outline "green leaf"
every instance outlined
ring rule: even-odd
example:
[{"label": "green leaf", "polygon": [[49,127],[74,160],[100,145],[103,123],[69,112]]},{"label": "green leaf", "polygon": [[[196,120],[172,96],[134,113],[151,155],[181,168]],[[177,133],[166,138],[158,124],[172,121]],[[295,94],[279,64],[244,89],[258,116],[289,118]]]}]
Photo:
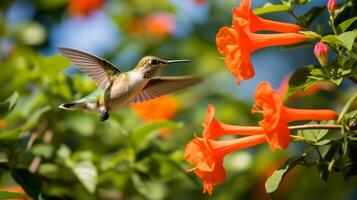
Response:
[{"label": "green leaf", "polygon": [[334,35],[326,35],[328,36],[324,36],[321,40],[321,41],[330,45],[333,47],[336,47],[338,45],[342,45],[341,41]]},{"label": "green leaf", "polygon": [[312,0],[295,0],[295,3],[298,4],[304,4],[309,2]]},{"label": "green leaf", "polygon": [[95,166],[89,161],[84,161],[79,163],[78,163],[74,166],[72,170],[79,180],[88,191],[89,192],[93,194],[95,192],[97,179],[97,170]]},{"label": "green leaf", "polygon": [[155,132],[153,132],[161,128],[177,128],[181,126],[181,124],[171,121],[164,120],[162,121],[158,121],[150,123],[148,123],[134,130],[130,135],[131,138],[135,146],[136,147],[140,147],[145,146],[151,138]]},{"label": "green leaf", "polygon": [[338,121],[340,122],[342,118],[346,113],[350,107],[353,102],[354,102],[357,97],[357,91],[348,101],[344,106],[341,111],[339,115]]},{"label": "green leaf", "polygon": [[330,140],[322,140],[318,142],[313,145],[322,146],[323,146],[328,144],[332,141]]},{"label": "green leaf", "polygon": [[23,199],[25,197],[22,194],[18,193],[4,191],[0,191],[0,199],[21,199],[19,198]]},{"label": "green leaf", "polygon": [[0,118],[4,118],[9,112],[13,110],[15,106],[18,101],[19,97],[19,94],[16,92],[15,91],[12,95],[5,100],[1,102],[0,103]]},{"label": "green leaf", "polygon": [[[300,130],[299,129],[298,134],[303,136],[304,138],[310,142],[311,142],[316,145],[323,145],[324,142],[317,144],[320,140],[321,140],[328,134],[329,130],[327,129],[311,129],[309,130]],[[333,124],[334,121],[329,121],[331,122],[325,123],[328,124]],[[317,124],[319,123],[313,122],[307,123],[309,124]]]},{"label": "green leaf", "polygon": [[160,184],[160,183],[148,180],[146,180],[142,178],[137,174],[133,174],[131,178],[136,190],[142,195],[149,199],[163,199],[165,196],[167,192],[167,191],[163,184]]},{"label": "green leaf", "polygon": [[42,115],[52,109],[51,108],[48,104],[47,106],[41,108],[35,111],[31,116],[25,123],[21,128],[23,130],[27,130],[31,129],[37,125]]},{"label": "green leaf", "polygon": [[11,172],[11,175],[16,182],[25,190],[28,195],[35,199],[38,199],[41,192],[42,184],[41,180],[35,175],[27,170],[28,169],[16,169]]},{"label": "green leaf", "polygon": [[34,155],[38,155],[43,157],[46,158],[50,158],[52,156],[53,152],[53,146],[48,144],[38,144],[34,146],[33,146],[31,150]]},{"label": "green leaf", "polygon": [[265,184],[265,188],[267,193],[271,193],[275,192],[278,188],[283,178],[289,170],[296,166],[300,161],[304,160],[305,157],[304,154],[301,156],[296,156],[289,159],[284,163],[284,165],[277,170],[266,180]]},{"label": "green leaf", "polygon": [[254,14],[259,15],[269,13],[287,11],[291,8],[287,5],[279,4],[280,5],[276,5],[269,3],[267,3],[262,7],[254,9]]},{"label": "green leaf", "polygon": [[308,76],[310,73],[314,68],[312,65],[309,65],[304,67],[296,69],[290,78],[289,81],[289,87],[287,92],[285,96],[289,96],[295,93],[296,91],[301,89],[304,90],[308,88],[314,84],[317,80],[312,79],[308,79]]},{"label": "green leaf", "polygon": [[337,38],[341,43],[347,50],[351,51],[353,46],[354,41],[357,36],[357,31],[355,30],[353,31],[345,32],[337,36]]},{"label": "green leaf", "polygon": [[340,32],[345,32],[350,26],[351,25],[357,20],[357,16],[354,17],[349,19],[348,19],[338,25],[338,28],[342,31]]}]

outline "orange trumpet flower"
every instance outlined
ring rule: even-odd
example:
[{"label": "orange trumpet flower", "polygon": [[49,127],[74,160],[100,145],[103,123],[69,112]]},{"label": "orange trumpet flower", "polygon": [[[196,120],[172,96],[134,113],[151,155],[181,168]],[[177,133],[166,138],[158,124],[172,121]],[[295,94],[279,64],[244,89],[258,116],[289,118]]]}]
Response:
[{"label": "orange trumpet flower", "polygon": [[[160,97],[139,103],[131,104],[131,107],[135,114],[140,118],[146,121],[152,122],[154,121],[163,120],[167,120],[171,119],[176,115],[178,108],[178,103],[176,99],[171,95],[165,95]],[[161,128],[160,131],[160,136],[164,138],[165,138],[171,135],[171,129],[167,128]]]},{"label": "orange trumpet flower", "polygon": [[259,125],[264,128],[270,148],[273,152],[277,148],[282,150],[288,147],[290,140],[288,125],[289,122],[304,120],[333,120],[338,118],[338,114],[332,110],[325,110],[303,109],[297,109],[286,107],[283,103],[283,98],[279,93],[272,90],[270,83],[266,82],[261,82],[258,86],[255,93],[255,104],[251,111],[254,113],[263,113],[264,119],[259,122]]},{"label": "orange trumpet flower", "polygon": [[212,194],[213,186],[223,183],[225,179],[226,175],[223,165],[224,156],[231,152],[238,150],[248,148],[260,144],[264,143],[266,139],[265,135],[261,134],[262,135],[254,135],[232,140],[220,141],[213,140],[205,138],[200,138],[196,137],[187,144],[185,151],[185,159],[190,163],[196,166],[196,167],[189,171],[194,171],[198,177],[202,179],[204,183],[204,188],[203,192],[208,192],[208,194]]},{"label": "orange trumpet flower", "polygon": [[205,117],[203,125],[204,129],[202,134],[204,138],[213,139],[226,135],[251,135],[264,134],[264,129],[258,126],[245,126],[231,125],[223,123],[214,118],[215,113],[215,109],[214,105],[210,104],[208,106],[208,110]]},{"label": "orange trumpet flower", "polygon": [[288,45],[297,43],[302,42],[310,38],[306,35],[295,33],[267,34],[258,34],[248,31],[244,30],[244,28],[239,25],[237,21],[233,21],[233,28],[229,27],[224,27],[220,29],[216,36],[216,44],[219,52],[225,56],[225,64],[229,69],[233,75],[237,78],[237,82],[239,85],[242,80],[246,80],[251,78],[254,76],[255,72],[250,60],[250,54],[259,49],[272,46]]},{"label": "orange trumpet flower", "polygon": [[278,32],[284,33],[295,32],[299,32],[302,28],[299,26],[294,24],[275,21],[262,18],[254,14],[254,13],[250,8],[251,4],[251,0],[242,0],[239,7],[237,7],[233,8],[233,20],[238,22],[238,24],[242,27],[248,28],[250,32],[254,32],[262,30]]}]

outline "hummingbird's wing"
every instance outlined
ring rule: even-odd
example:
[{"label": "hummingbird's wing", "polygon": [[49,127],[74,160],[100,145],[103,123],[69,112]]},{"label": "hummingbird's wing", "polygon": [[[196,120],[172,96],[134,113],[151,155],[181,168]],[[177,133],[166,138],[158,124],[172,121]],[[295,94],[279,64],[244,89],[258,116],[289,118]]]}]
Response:
[{"label": "hummingbird's wing", "polygon": [[83,72],[90,76],[92,79],[96,81],[97,85],[101,88],[105,90],[110,86],[111,82],[111,77],[117,74],[121,73],[114,65],[107,61],[85,52],[80,51],[75,49],[67,48],[58,48],[63,55],[65,56],[75,65]]},{"label": "hummingbird's wing", "polygon": [[189,87],[198,83],[202,81],[202,78],[195,77],[189,76],[163,76],[159,77],[155,77],[151,79],[143,89],[139,95],[133,100],[133,103],[136,103],[145,101],[164,95],[171,93],[177,90]]}]

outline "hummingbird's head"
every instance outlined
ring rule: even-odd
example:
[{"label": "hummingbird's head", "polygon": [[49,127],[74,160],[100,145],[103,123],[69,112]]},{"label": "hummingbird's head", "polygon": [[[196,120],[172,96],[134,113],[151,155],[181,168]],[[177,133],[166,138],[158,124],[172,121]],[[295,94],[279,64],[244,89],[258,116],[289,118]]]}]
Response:
[{"label": "hummingbird's head", "polygon": [[136,67],[136,69],[142,71],[144,74],[144,78],[150,78],[154,76],[158,70],[169,64],[183,62],[190,62],[190,60],[166,60],[159,58],[155,56],[144,56],[139,62]]}]

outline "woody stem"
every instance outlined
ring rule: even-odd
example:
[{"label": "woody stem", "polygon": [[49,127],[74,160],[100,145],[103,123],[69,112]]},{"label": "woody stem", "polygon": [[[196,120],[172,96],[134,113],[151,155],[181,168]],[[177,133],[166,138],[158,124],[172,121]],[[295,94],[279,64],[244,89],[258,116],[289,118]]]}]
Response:
[{"label": "woody stem", "polygon": [[296,130],[313,129],[341,129],[342,127],[342,125],[326,124],[305,124],[307,125],[302,125],[290,126],[288,127],[290,131],[291,130]]}]

